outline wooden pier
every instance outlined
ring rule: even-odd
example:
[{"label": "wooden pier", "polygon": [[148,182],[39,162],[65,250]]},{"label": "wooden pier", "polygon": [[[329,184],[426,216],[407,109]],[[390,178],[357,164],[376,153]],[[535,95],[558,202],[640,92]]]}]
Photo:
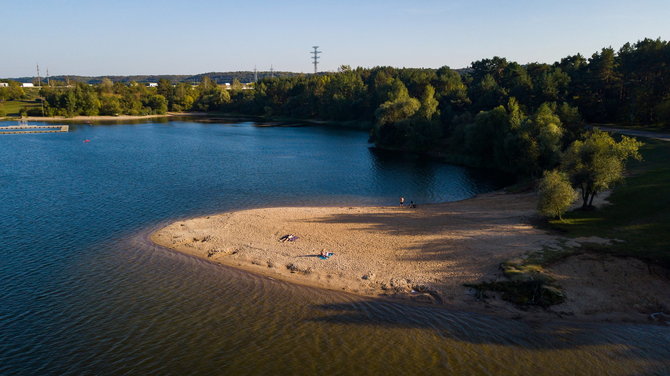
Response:
[{"label": "wooden pier", "polygon": [[36,133],[52,133],[69,132],[69,125],[53,125],[45,126],[19,125],[17,126],[10,126],[0,127],[0,134],[13,134]]}]

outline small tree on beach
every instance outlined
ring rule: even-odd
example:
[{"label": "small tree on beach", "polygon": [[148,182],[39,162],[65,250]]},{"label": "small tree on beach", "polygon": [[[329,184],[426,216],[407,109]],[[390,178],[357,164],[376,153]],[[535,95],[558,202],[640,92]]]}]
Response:
[{"label": "small tree on beach", "polygon": [[550,171],[545,171],[542,179],[539,185],[539,190],[538,211],[545,216],[554,218],[557,217],[562,220],[562,216],[575,200],[577,195],[570,182],[568,176],[564,173],[554,170]]},{"label": "small tree on beach", "polygon": [[606,132],[595,129],[588,132],[583,139],[573,142],[564,154],[562,168],[569,176],[574,187],[579,189],[583,204],[582,208],[591,207],[595,196],[600,192],[608,189],[617,182],[623,179],[626,161],[631,158],[640,160],[641,156],[638,150],[644,144],[633,138],[622,136],[621,141],[617,142]]}]

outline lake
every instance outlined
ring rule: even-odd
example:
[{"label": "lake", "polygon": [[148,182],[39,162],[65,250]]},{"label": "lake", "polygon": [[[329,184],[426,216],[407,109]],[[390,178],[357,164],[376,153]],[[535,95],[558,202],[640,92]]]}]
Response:
[{"label": "lake", "polygon": [[121,124],[71,126],[69,133],[0,135],[0,220],[2,224],[0,247],[0,369],[2,375],[111,375],[318,374],[583,374],[588,375],[669,374],[670,328],[636,324],[580,323],[531,323],[456,311],[441,307],[417,306],[294,285],[215,264],[154,246],[146,239],[150,232],[176,219],[252,207],[322,205],[396,205],[400,196],[421,203],[459,200],[500,188],[506,180],[489,172],[448,165],[415,156],[373,151],[364,132],[326,127],[259,127],[250,122],[214,123],[183,119]]}]

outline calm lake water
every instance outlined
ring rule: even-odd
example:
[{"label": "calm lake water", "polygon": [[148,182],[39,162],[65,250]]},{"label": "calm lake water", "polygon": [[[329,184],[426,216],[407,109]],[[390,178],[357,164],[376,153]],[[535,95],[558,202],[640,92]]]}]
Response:
[{"label": "calm lake water", "polygon": [[125,125],[73,126],[68,134],[0,135],[0,375],[76,375],[373,374],[396,375],[427,374],[545,374],[568,375],[670,374],[670,328],[635,324],[581,324],[562,322],[533,324],[438,308],[413,306],[293,285],[214,264],[153,246],[146,240],[149,232],[174,219],[243,208],[284,205],[395,205],[400,195],[420,203],[462,199],[500,187],[501,180],[488,174],[406,156],[396,156],[370,151],[364,132],[317,127],[275,128],[256,127],[251,123],[218,124],[189,121],[168,121]]}]

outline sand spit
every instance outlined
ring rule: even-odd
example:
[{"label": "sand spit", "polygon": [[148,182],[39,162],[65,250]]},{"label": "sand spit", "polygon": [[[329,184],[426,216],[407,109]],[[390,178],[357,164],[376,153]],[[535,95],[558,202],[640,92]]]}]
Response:
[{"label": "sand spit", "polygon": [[[457,309],[498,313],[513,317],[590,317],[601,320],[600,313],[608,313],[603,319],[642,321],[649,317],[650,300],[631,293],[598,308],[594,305],[596,301],[610,301],[607,297],[615,293],[614,282],[624,277],[625,271],[613,273],[610,281],[606,272],[600,272],[601,263],[583,262],[574,256],[552,270],[568,295],[568,301],[547,311],[539,309],[521,310],[497,298],[478,300],[472,290],[462,284],[503,279],[499,264],[509,259],[566,240],[533,227],[529,222],[535,212],[536,197],[532,194],[507,194],[495,192],[464,201],[420,206],[416,208],[400,207],[285,207],[244,210],[179,221],[153,233],[151,239],[159,245],[209,260],[298,283],[345,291],[367,296],[384,296],[408,298],[421,303],[446,304]],[[639,280],[637,274],[647,274],[646,269],[636,268],[625,275],[626,285],[635,285],[638,292],[649,288],[649,295],[657,295],[653,309],[668,309],[670,285],[666,271]],[[323,249],[335,254],[326,260],[317,257]],[[281,242],[279,238],[289,234],[297,236],[298,240]],[[588,286],[589,294],[582,294],[581,290]],[[588,276],[598,274],[594,280]]]}]

